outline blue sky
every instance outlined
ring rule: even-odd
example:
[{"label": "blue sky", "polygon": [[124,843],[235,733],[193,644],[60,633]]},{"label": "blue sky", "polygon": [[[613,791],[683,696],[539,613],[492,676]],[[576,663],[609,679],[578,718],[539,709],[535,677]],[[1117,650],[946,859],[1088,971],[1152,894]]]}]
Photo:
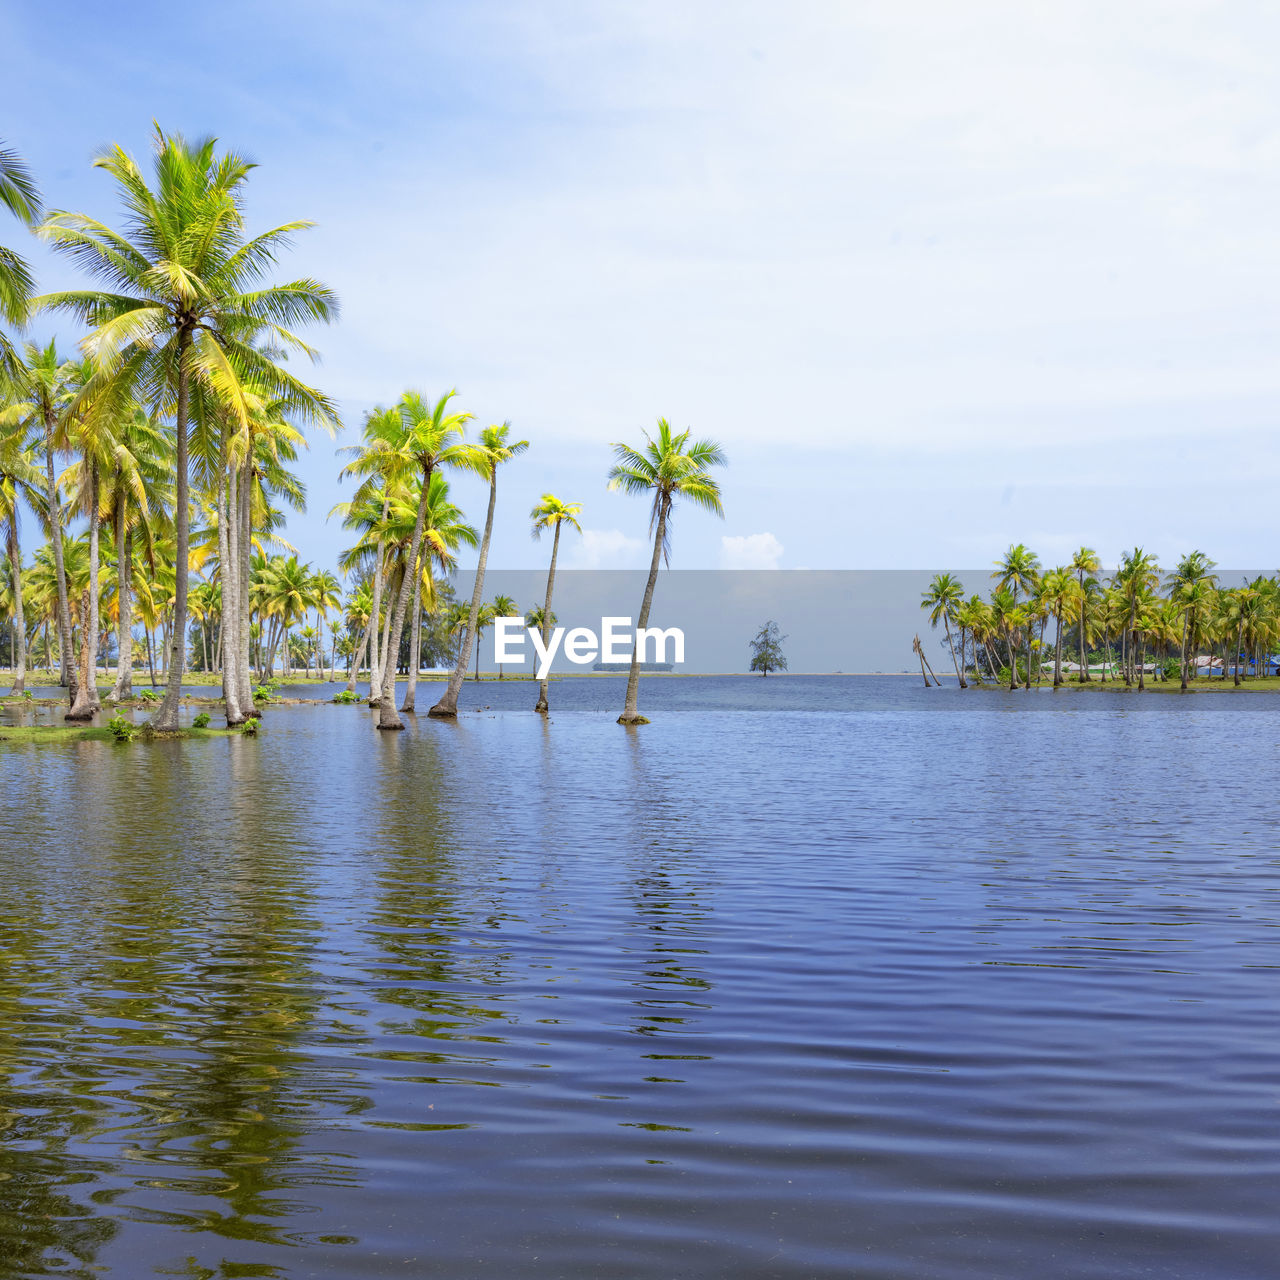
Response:
[{"label": "blue sky", "polygon": [[[434,394],[453,385],[482,422],[508,420],[534,447],[503,476],[492,564],[532,568],[546,555],[528,536],[527,511],[544,489],[584,503],[587,538],[566,553],[576,567],[630,567],[644,559],[644,505],[604,490],[610,440],[633,440],[661,414],[726,444],[726,521],[681,513],[673,563],[680,567],[938,568],[988,562],[1011,541],[1027,541],[1051,564],[1084,540],[1110,560],[1139,541],[1168,561],[1197,545],[1224,564],[1276,562],[1271,511],[1280,462],[1275,439],[1280,100],[1271,63],[1280,11],[1254,4],[777,3],[471,3],[127,5],[7,5],[0,22],[12,79],[0,134],[34,163],[49,204],[117,218],[109,181],[88,162],[109,141],[143,153],[152,119],[191,134],[210,132],[259,161],[247,210],[254,230],[300,215],[316,220],[280,274],[317,274],[341,295],[342,322],[312,335],[324,358],[313,379],[341,402],[352,441],[364,410],[412,385]],[[311,508],[289,531],[306,559],[331,565],[345,536],[324,514],[343,496],[331,442],[318,438],[303,467]],[[43,286],[67,282],[67,268],[32,246]],[[481,520],[480,485],[460,478],[456,497]]]}]

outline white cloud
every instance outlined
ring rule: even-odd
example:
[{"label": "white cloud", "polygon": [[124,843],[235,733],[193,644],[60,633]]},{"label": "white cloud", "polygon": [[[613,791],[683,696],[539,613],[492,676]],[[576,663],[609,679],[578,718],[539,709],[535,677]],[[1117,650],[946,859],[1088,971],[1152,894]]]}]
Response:
[{"label": "white cloud", "polygon": [[721,536],[720,567],[726,569],[777,569],[784,547],[770,531],[747,535]]},{"label": "white cloud", "polygon": [[581,538],[572,549],[568,558],[570,567],[580,569],[610,569],[647,567],[650,553],[649,545],[645,540],[627,535],[618,529],[602,530],[584,529]]}]

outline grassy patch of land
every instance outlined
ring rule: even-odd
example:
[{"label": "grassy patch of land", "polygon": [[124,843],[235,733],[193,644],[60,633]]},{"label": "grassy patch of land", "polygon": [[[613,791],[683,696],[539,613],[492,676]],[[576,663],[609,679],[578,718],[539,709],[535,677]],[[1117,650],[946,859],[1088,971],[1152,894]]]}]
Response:
[{"label": "grassy patch of land", "polygon": [[[1225,681],[1218,677],[1194,679],[1188,682],[1188,692],[1225,693],[1244,692],[1280,692],[1280,676],[1246,677],[1238,688],[1229,674]],[[1072,679],[1063,683],[1062,690],[1089,692],[1137,692],[1137,683],[1127,687],[1123,680],[1108,679],[1104,685],[1096,676],[1089,682],[1081,684]],[[1181,693],[1180,679],[1154,680],[1147,676],[1143,693]],[[993,684],[989,678],[980,686],[975,686],[970,679],[970,687],[1007,690],[1007,684]],[[1033,679],[1032,688],[1052,691],[1052,679],[1048,678],[1038,686]]]},{"label": "grassy patch of land", "polygon": [[[28,743],[61,744],[84,741],[115,742],[114,734],[105,726],[68,724],[66,725],[0,726],[0,743]],[[240,729],[184,727],[176,731],[149,735],[155,739],[189,739],[240,736]],[[144,741],[148,735],[140,733],[134,741]]]}]

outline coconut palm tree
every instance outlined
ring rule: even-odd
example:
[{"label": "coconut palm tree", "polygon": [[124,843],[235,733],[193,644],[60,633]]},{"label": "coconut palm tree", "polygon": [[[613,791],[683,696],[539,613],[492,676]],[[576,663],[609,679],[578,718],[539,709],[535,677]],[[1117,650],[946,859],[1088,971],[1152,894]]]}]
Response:
[{"label": "coconut palm tree", "polygon": [[[341,585],[336,576],[331,571],[323,570],[314,574],[309,585],[316,619],[317,677],[322,673],[324,666],[324,621],[332,610],[337,610],[341,601]],[[333,673],[331,661],[329,679],[332,680]]]},{"label": "coconut palm tree", "polygon": [[397,405],[400,433],[392,438],[397,451],[410,457],[418,471],[420,484],[416,516],[403,574],[396,594],[383,672],[378,725],[379,730],[399,730],[405,728],[394,703],[395,670],[404,621],[418,567],[431,490],[431,477],[437,469],[447,466],[459,467],[483,473],[483,466],[477,449],[462,442],[466,423],[474,416],[467,412],[449,412],[449,402],[457,392],[452,389],[432,405],[416,390],[404,393]]},{"label": "coconut palm tree", "polygon": [[6,429],[0,428],[0,525],[11,587],[10,604],[12,624],[12,693],[24,693],[27,664],[27,642],[22,580],[22,554],[20,542],[20,512],[23,499],[38,512],[43,511],[44,481],[37,466],[25,427],[17,426]]},{"label": "coconut palm tree", "polygon": [[1053,686],[1055,690],[1062,686],[1062,646],[1065,622],[1070,622],[1081,608],[1081,589],[1070,568],[1059,566],[1045,573],[1039,584],[1038,595],[1055,618],[1056,630]]},{"label": "coconut palm tree", "polygon": [[[563,502],[552,493],[544,493],[540,501],[531,511],[532,533],[536,541],[548,527],[553,530],[552,550],[544,604],[539,612],[540,618],[538,622],[527,621],[527,625],[536,626],[540,629],[544,646],[548,645],[553,625],[552,601],[561,529],[567,523],[581,535],[581,528],[578,518],[582,510],[582,504]],[[545,713],[549,710],[549,679],[540,680],[538,700],[534,711]]]},{"label": "coconut palm tree", "polygon": [[60,683],[68,688],[71,702],[75,700],[76,680],[71,661],[71,611],[62,556],[63,551],[61,499],[55,466],[55,455],[65,448],[65,419],[74,395],[75,363],[62,360],[52,340],[45,348],[29,342],[24,344],[22,354],[13,364],[11,375],[14,397],[0,413],[0,428],[24,428],[41,442],[45,472],[45,520],[49,530],[56,581],[56,621],[60,650]]},{"label": "coconut palm tree", "polygon": [[479,543],[479,536],[474,528],[465,522],[462,512],[449,499],[449,485],[440,471],[434,471],[430,480],[419,570],[414,581],[409,669],[405,698],[400,711],[416,711],[416,691],[421,664],[422,614],[424,605],[429,613],[434,611],[438,603],[437,585],[433,570],[433,564],[447,575],[455,566],[457,549],[462,544],[475,548]]},{"label": "coconut palm tree", "polygon": [[[1091,578],[1099,572],[1101,567],[1098,555],[1091,547],[1081,546],[1073,555],[1069,568],[1077,577],[1079,596],[1082,601],[1087,599],[1086,578]],[[1086,640],[1086,609],[1082,607],[1077,615],[1080,671],[1078,677],[1080,683],[1090,682],[1090,678]]]},{"label": "coconut palm tree", "polygon": [[1114,578],[1114,583],[1120,590],[1128,606],[1128,618],[1125,630],[1127,659],[1122,659],[1126,685],[1132,685],[1134,672],[1133,641],[1137,610],[1141,602],[1149,599],[1160,581],[1160,569],[1155,557],[1136,546],[1132,551],[1122,555],[1120,566]]},{"label": "coconut palm tree", "polygon": [[[41,213],[40,195],[28,166],[16,152],[0,145],[0,204],[29,227],[38,221]],[[20,326],[25,322],[34,282],[27,263],[15,252],[0,244],[0,319]],[[0,329],[0,374],[13,374],[20,362],[8,336]]]},{"label": "coconut palm tree", "polygon": [[1176,565],[1167,584],[1172,599],[1178,602],[1183,621],[1181,677],[1181,689],[1186,692],[1190,674],[1190,667],[1197,655],[1198,625],[1205,615],[1216,588],[1217,578],[1212,571],[1216,564],[1204,553],[1197,550],[1186,554]]},{"label": "coconut palm tree", "polygon": [[430,710],[428,715],[438,718],[456,718],[457,698],[463,682],[472,643],[476,643],[478,664],[478,630],[482,594],[496,502],[497,474],[499,467],[529,449],[528,440],[513,441],[509,440],[510,422],[491,426],[483,430],[471,456],[470,468],[489,480],[489,496],[485,526],[479,553],[468,623],[468,629],[461,643],[459,657],[444,694]]},{"label": "coconut palm tree", "polygon": [[132,695],[132,605],[135,587],[134,540],[138,538],[149,563],[154,563],[156,538],[171,534],[172,472],[172,444],[157,415],[136,404],[118,421],[111,453],[100,474],[100,500],[103,514],[113,532],[116,567],[117,672],[108,700],[117,701]]},{"label": "coconut palm tree", "polygon": [[243,426],[249,417],[243,389],[248,380],[297,409],[335,418],[332,404],[253,344],[266,337],[277,347],[314,354],[287,326],[310,321],[327,322],[336,316],[338,303],[329,289],[312,279],[262,286],[277,253],[306,222],[296,220],[248,240],[243,230],[243,188],[253,165],[234,153],[218,155],[213,137],[193,143],[155,127],[154,185],[149,186],[137,162],[118,145],[105,150],[93,163],[114,178],[128,218],[124,235],[83,214],[57,210],[46,218],[39,232],[53,247],[109,285],[107,289],[60,291],[35,300],[32,305],[71,313],[93,328],[83,346],[100,366],[102,387],[121,400],[133,398],[173,407],[175,441],[175,590],[167,691],[153,724],[158,730],[176,730],[186,643],[189,539],[188,444],[193,391],[226,403]]},{"label": "coconut palm tree", "polygon": [[[1004,555],[995,562],[995,570],[991,576],[997,583],[997,589],[1010,591],[1012,598],[1012,607],[1017,605],[1019,595],[1030,595],[1034,590],[1038,580],[1040,565],[1038,557],[1023,544],[1011,544]],[[1026,625],[1026,664],[1025,687],[1029,689],[1031,676],[1031,651],[1033,627]],[[1017,662],[1012,652],[1009,653],[1010,670],[1016,672]]]},{"label": "coconut palm tree", "polygon": [[[520,611],[514,599],[508,595],[500,594],[495,597],[490,606],[491,614],[491,622],[499,618],[514,617],[520,616]],[[504,678],[502,663],[497,663],[499,681]],[[477,659],[480,648],[477,644]]]},{"label": "coconut palm tree", "polygon": [[639,655],[639,630],[647,627],[660,562],[669,562],[671,512],[677,498],[684,498],[723,518],[722,496],[718,480],[711,473],[711,468],[728,465],[721,444],[708,438],[690,443],[691,430],[675,433],[666,419],[658,419],[656,437],[644,431],[645,443],[640,450],[621,443],[612,444],[616,461],[609,473],[609,488],[635,495],[651,495],[650,528],[654,538],[654,549],[637,625],[637,641],[633,650],[623,711],[617,722],[626,725],[649,723],[638,711]]},{"label": "coconut palm tree", "polygon": [[968,687],[960,664],[957,659],[950,631],[950,625],[963,601],[963,585],[952,573],[941,573],[934,576],[927,591],[922,595],[921,608],[928,611],[931,626],[935,631],[940,619],[943,623],[947,644],[950,651],[960,688]]}]

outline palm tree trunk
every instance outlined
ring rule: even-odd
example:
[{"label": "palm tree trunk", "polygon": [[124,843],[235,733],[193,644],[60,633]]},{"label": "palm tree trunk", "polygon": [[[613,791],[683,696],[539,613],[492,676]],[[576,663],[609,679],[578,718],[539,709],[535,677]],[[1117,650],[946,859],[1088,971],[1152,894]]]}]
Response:
[{"label": "palm tree trunk", "polygon": [[478,561],[467,628],[455,667],[443,696],[429,711],[430,716],[438,718],[457,718],[457,698],[463,683],[471,653],[471,644],[477,640],[476,631],[493,523],[496,495],[496,481],[497,467],[494,463],[490,476],[490,492],[485,526]]},{"label": "palm tree trunk", "polygon": [[1180,687],[1181,691],[1187,692],[1190,660],[1189,646],[1190,628],[1190,612],[1184,614],[1184,622],[1182,642],[1181,681]]},{"label": "palm tree trunk", "polygon": [[57,591],[57,617],[60,652],[60,684],[68,688],[70,702],[75,700],[75,677],[71,667],[72,648],[70,610],[63,553],[61,511],[54,468],[54,448],[53,437],[55,422],[52,409],[45,409],[45,451],[48,516],[51,534]]},{"label": "palm tree trunk", "polygon": [[[356,681],[359,672],[362,668],[366,651],[369,646],[374,617],[371,612],[352,655],[352,662],[349,673],[347,687],[347,692],[355,692]],[[370,691],[372,697],[372,682]],[[370,672],[372,679],[372,668]]]},{"label": "palm tree trunk", "polygon": [[1056,690],[1062,683],[1061,669],[1062,661],[1062,647],[1063,635],[1061,606],[1059,606],[1056,617],[1055,664],[1053,686]]},{"label": "palm tree trunk", "polygon": [[[429,496],[431,468],[424,468],[422,487],[408,554],[396,598],[392,628],[386,652],[378,730],[402,730],[405,726],[394,706],[394,682],[406,610],[411,596],[418,602],[416,583],[420,589],[420,576],[418,566]],[[413,646],[411,642],[410,651],[412,660]],[[492,514],[492,499],[489,508]]]},{"label": "palm tree trunk", "polygon": [[1085,638],[1085,627],[1087,604],[1083,586],[1083,569],[1079,574],[1080,593],[1079,598],[1078,638],[1080,671],[1078,682],[1082,683],[1090,681]]},{"label": "palm tree trunk", "polygon": [[1145,641],[1146,637],[1144,632],[1138,632],[1136,636],[1137,660],[1138,692],[1145,691]]},{"label": "palm tree trunk", "polygon": [[252,457],[247,455],[241,466],[236,493],[238,529],[237,534],[236,599],[238,615],[234,621],[234,637],[238,646],[235,663],[238,683],[238,711],[243,718],[256,714],[252,693],[252,608],[250,591],[252,580],[251,560],[252,554]]},{"label": "palm tree trunk", "polygon": [[[237,633],[239,586],[239,515],[237,499],[236,468],[226,466],[226,445],[224,428],[221,474],[217,484],[217,510],[219,553],[219,576],[222,594],[221,633],[222,661],[222,684],[226,725],[230,727],[243,723],[238,673],[238,646],[235,642]],[[226,643],[227,619],[233,619],[232,643]]]},{"label": "palm tree trunk", "polygon": [[1242,655],[1243,633],[1243,619],[1238,628],[1235,649],[1234,676],[1233,683],[1235,687],[1240,687],[1242,680],[1241,671]]},{"label": "palm tree trunk", "polygon": [[406,694],[401,711],[414,712],[421,653],[421,580],[422,576],[420,568],[415,564],[412,569],[413,575],[413,589],[411,609],[411,629],[409,641],[409,665]]},{"label": "palm tree trunk", "polygon": [[131,633],[132,611],[131,586],[131,541],[122,504],[118,503],[116,515],[117,593],[117,638],[118,656],[116,677],[108,698],[115,701],[131,696],[132,658],[132,638]]},{"label": "palm tree trunk", "polygon": [[[544,648],[549,645],[552,628],[551,622],[552,614],[552,601],[559,542],[561,531],[561,522],[558,518],[555,523],[552,551],[546,590],[541,631]],[[535,706],[535,712],[549,712],[549,678],[540,680],[538,701]]]},{"label": "palm tree trunk", "polygon": [[626,725],[648,724],[649,720],[638,713],[639,659],[639,629],[647,627],[665,536],[666,524],[671,503],[670,496],[664,496],[660,506],[655,531],[654,548],[639,617],[637,621],[637,638],[633,648],[623,711],[617,722]]},{"label": "palm tree trunk", "polygon": [[478,634],[475,649],[475,674],[474,678],[477,683],[480,682],[480,637]]},{"label": "palm tree trunk", "polygon": [[27,662],[26,635],[21,576],[21,553],[17,530],[17,511],[16,505],[8,525],[8,555],[13,578],[13,647],[12,657],[14,672],[11,693],[20,694],[24,692]]},{"label": "palm tree trunk", "polygon": [[952,657],[958,680],[959,687],[963,689],[967,687],[966,681],[958,663],[954,646],[950,635],[948,618],[945,611],[943,615],[944,621],[944,629],[949,649]]},{"label": "palm tree trunk", "polygon": [[189,533],[188,421],[189,411],[189,375],[187,357],[192,338],[191,331],[183,328],[178,335],[178,382],[175,418],[176,451],[175,456],[175,596],[167,688],[165,696],[152,722],[154,728],[161,731],[177,731],[182,677],[184,673],[188,614]]},{"label": "palm tree trunk", "polygon": [[96,463],[91,461],[89,468],[89,581],[82,598],[81,655],[80,669],[83,679],[65,719],[80,721],[90,720],[95,712],[101,709],[96,683],[100,601],[99,584],[100,547],[98,509],[98,471]]},{"label": "palm tree trunk", "polygon": [[[379,628],[383,626],[381,601],[386,556],[383,546],[379,542],[373,581],[373,593],[372,606],[375,623],[370,640],[370,683],[369,706],[379,705],[386,645],[384,640],[382,647],[383,652],[379,653]],[[385,524],[390,503],[383,501],[383,520]],[[389,628],[391,612],[388,608],[386,620]]]}]

